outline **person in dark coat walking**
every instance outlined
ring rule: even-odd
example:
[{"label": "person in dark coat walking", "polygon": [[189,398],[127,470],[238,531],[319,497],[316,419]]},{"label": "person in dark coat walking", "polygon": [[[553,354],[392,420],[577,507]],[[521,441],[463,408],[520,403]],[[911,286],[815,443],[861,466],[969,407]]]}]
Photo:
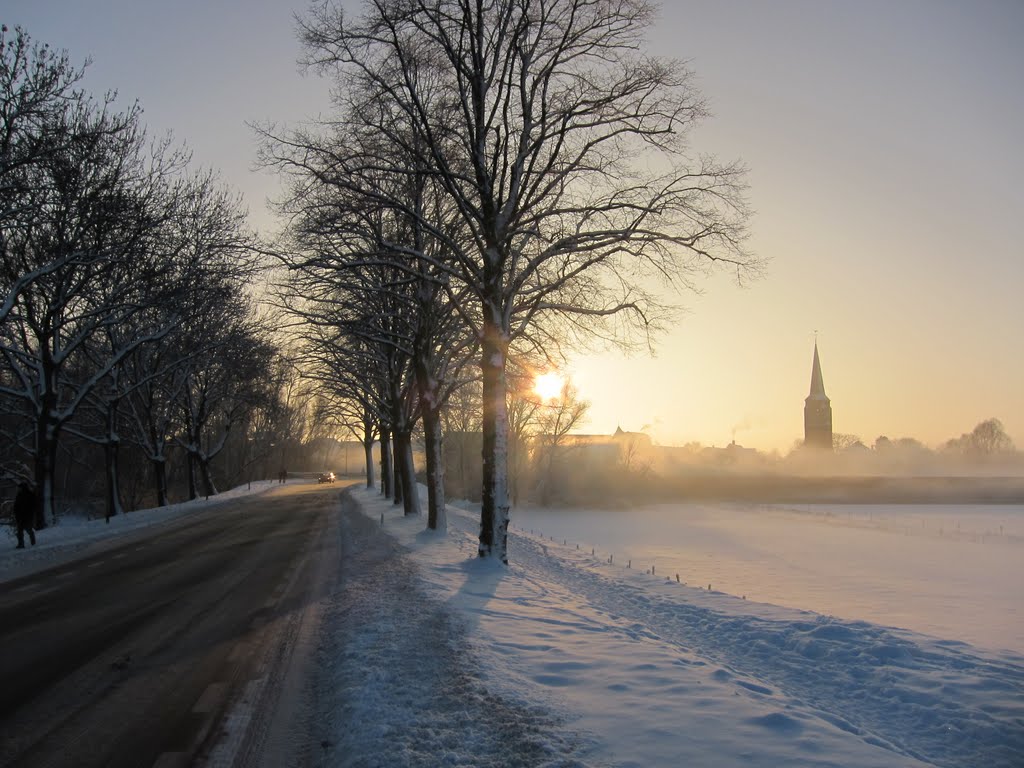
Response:
[{"label": "person in dark coat walking", "polygon": [[23,481],[19,484],[13,508],[17,529],[17,548],[24,548],[24,534],[27,529],[32,546],[37,544],[33,525],[35,509],[35,495],[27,482]]}]

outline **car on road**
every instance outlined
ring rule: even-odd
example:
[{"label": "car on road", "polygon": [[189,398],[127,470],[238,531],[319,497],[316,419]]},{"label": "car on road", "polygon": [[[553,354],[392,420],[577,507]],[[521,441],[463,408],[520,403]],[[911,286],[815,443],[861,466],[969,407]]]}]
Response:
[{"label": "car on road", "polygon": [[317,479],[319,483],[334,483],[336,478],[335,473],[331,472],[325,472],[319,474]]}]

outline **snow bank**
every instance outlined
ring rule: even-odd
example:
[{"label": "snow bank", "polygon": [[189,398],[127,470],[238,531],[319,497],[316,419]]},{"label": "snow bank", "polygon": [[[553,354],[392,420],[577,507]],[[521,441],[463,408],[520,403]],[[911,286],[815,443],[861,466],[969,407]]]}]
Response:
[{"label": "snow bank", "polygon": [[[550,755],[563,755],[566,743],[576,743],[579,759],[589,765],[652,766],[786,765],[791,766],[1019,766],[1024,764],[1024,659],[1017,655],[979,650],[969,645],[882,626],[769,605],[679,583],[639,569],[627,569],[588,548],[515,529],[510,538],[511,567],[503,569],[476,560],[477,514],[449,507],[448,535],[425,533],[423,518],[405,518],[388,502],[366,489],[352,491],[367,517],[403,546],[394,552],[395,562],[414,565],[407,598],[391,605],[394,589],[378,596],[375,615],[365,617],[365,625],[387,628],[359,652],[369,652],[367,679],[345,699],[358,702],[363,692],[372,697],[381,665],[413,685],[403,689],[408,712],[430,712],[435,692],[416,687],[421,671],[433,669],[433,646],[466,647],[449,664],[464,656],[480,695],[518,704],[524,711],[548,712],[558,728],[539,731]],[[447,616],[422,644],[414,642],[423,616]],[[416,751],[417,731],[397,726],[386,735]],[[472,764],[463,751],[435,763]],[[391,699],[369,698],[371,710],[393,707]],[[382,648],[408,648],[381,660]]]}]

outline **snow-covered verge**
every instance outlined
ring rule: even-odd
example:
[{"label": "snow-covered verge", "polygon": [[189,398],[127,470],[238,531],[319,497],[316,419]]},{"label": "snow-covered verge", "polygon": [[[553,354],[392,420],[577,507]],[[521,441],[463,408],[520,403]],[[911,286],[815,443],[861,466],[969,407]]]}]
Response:
[{"label": "snow-covered verge", "polygon": [[[511,564],[507,569],[476,559],[477,513],[450,507],[447,535],[424,532],[423,518],[405,518],[373,491],[353,490],[367,521],[393,538],[363,536],[361,542],[377,551],[377,566],[341,590],[333,627],[344,633],[343,656],[327,660],[326,689],[336,694],[322,702],[332,712],[333,739],[349,748],[347,765],[531,765],[702,766],[739,765],[786,766],[1024,766],[1024,658],[870,623],[764,604],[684,584],[638,569],[627,570],[585,547],[514,529],[510,541]],[[505,763],[474,758],[474,751],[494,749],[480,734],[507,741]],[[515,722],[511,733],[493,730],[499,722]],[[525,742],[511,737],[520,728],[529,734]],[[474,737],[463,740],[453,722]]]},{"label": "snow-covered verge", "polygon": [[31,547],[26,536],[25,549],[16,549],[16,537],[14,527],[0,524],[0,582],[28,574],[76,557],[87,548],[116,544],[122,537],[152,526],[170,522],[242,496],[265,492],[277,486],[276,481],[265,480],[245,484],[210,498],[178,503],[164,507],[133,511],[111,518],[109,523],[101,518],[92,520],[70,515],[61,516],[56,524],[36,533],[37,544]]},{"label": "snow-covered verge", "polygon": [[[519,696],[517,691],[498,683],[488,655],[477,653],[461,612],[426,593],[419,562],[374,519],[364,516],[352,502],[344,499],[340,527],[339,587],[323,622],[314,732],[321,741],[324,767],[434,768],[438,766],[471,766],[475,768],[579,768],[603,764],[587,761],[588,745],[540,700]],[[378,511],[365,495],[358,493],[370,514]],[[388,518],[394,516],[391,503],[379,503]],[[415,537],[413,526],[403,522],[402,527]],[[477,576],[498,573],[486,567]],[[422,530],[422,517],[411,520]]]}]

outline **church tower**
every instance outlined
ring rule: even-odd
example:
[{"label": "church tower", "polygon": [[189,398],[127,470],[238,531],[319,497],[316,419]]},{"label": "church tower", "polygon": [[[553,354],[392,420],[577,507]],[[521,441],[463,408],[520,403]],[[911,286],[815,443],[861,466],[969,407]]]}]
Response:
[{"label": "church tower", "polygon": [[804,446],[832,451],[832,411],[830,401],[825,393],[816,340],[815,342],[811,378],[810,391],[808,396],[805,400],[804,417],[805,437]]}]

